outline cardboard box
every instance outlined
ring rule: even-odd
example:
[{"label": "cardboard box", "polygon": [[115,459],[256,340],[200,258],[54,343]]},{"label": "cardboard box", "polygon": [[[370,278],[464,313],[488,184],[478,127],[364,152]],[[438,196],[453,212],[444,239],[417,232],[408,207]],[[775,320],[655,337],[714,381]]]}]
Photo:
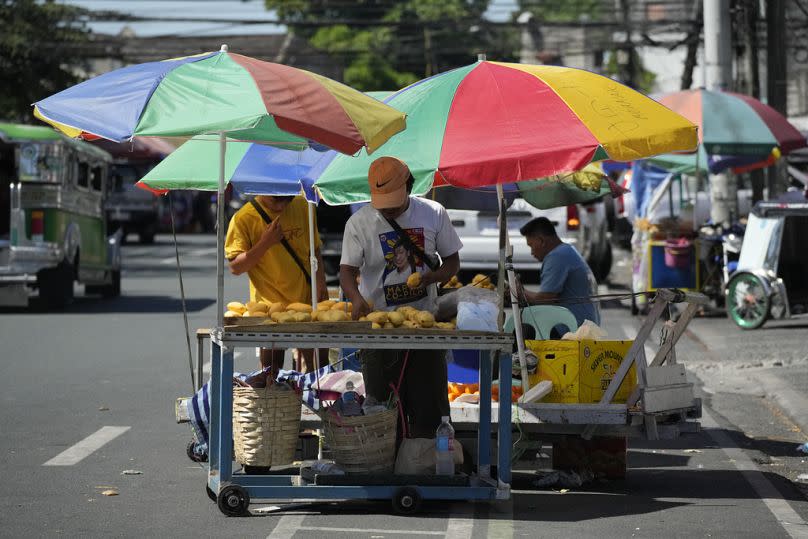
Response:
[{"label": "cardboard box", "polygon": [[[539,362],[538,372],[530,377],[531,387],[542,380],[550,380],[553,384],[553,391],[545,397],[541,402],[568,403],[599,403],[609,384],[634,341],[598,341],[590,340],[576,341],[542,340],[540,341],[526,341],[526,345],[537,355]],[[612,401],[614,403],[625,403],[637,383],[636,368],[633,364]]]}]

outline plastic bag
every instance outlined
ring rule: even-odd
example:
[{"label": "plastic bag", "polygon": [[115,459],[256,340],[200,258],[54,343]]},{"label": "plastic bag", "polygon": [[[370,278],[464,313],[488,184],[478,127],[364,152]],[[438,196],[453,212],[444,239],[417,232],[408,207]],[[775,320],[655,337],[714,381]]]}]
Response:
[{"label": "plastic bag", "polygon": [[498,309],[496,304],[488,301],[482,301],[478,303],[474,303],[466,301],[460,301],[458,304],[457,317],[457,329],[462,330],[492,331],[497,331],[497,319]]},{"label": "plastic bag", "polygon": [[583,324],[574,332],[569,332],[562,336],[562,340],[601,340],[607,337],[607,333],[596,324],[589,320],[585,320]]},{"label": "plastic bag", "polygon": [[[436,442],[435,439],[414,438],[405,438],[402,442],[398,452],[395,464],[394,473],[398,475],[434,475],[436,463],[435,446]],[[461,465],[464,463],[462,446],[458,440],[454,438],[453,443],[453,454],[455,466]]]},{"label": "plastic bag", "polygon": [[458,306],[460,302],[478,303],[484,301],[497,304],[497,296],[495,291],[468,285],[437,298],[435,318],[439,321],[448,321],[458,316]]}]

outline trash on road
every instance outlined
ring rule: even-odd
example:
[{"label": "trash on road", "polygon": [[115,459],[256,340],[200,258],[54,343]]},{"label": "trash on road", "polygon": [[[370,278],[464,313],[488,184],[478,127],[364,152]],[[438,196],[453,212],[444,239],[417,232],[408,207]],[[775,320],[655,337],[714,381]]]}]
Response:
[{"label": "trash on road", "polygon": [[105,496],[118,496],[119,494],[120,493],[116,490],[110,489],[106,490],[103,490],[101,494]]},{"label": "trash on road", "polygon": [[704,451],[697,449],[686,449],[682,452],[687,453],[701,453]]},{"label": "trash on road", "polygon": [[538,487],[547,487],[556,486],[568,489],[581,487],[585,483],[590,482],[594,477],[592,473],[588,471],[584,471],[580,473],[573,471],[568,472],[555,470],[548,472],[538,472],[539,478],[532,483]]},{"label": "trash on road", "polygon": [[808,442],[807,442],[797,446],[796,450],[799,452],[806,453],[808,453]]},{"label": "trash on road", "polygon": [[132,469],[128,469],[121,472],[121,475],[141,475],[144,473],[141,471]]}]

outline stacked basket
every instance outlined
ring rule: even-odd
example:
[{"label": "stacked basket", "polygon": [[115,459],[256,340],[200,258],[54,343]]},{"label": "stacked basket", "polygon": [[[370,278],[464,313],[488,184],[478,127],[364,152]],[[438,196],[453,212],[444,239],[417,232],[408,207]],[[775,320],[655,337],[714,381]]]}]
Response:
[{"label": "stacked basket", "polygon": [[398,414],[398,407],[373,414],[347,417],[343,417],[327,411],[321,414],[326,437],[334,460],[346,473],[392,473],[395,461],[395,451]]},{"label": "stacked basket", "polygon": [[294,459],[298,440],[302,399],[300,393],[290,389],[271,386],[267,388],[233,387],[233,429],[234,451],[237,462],[245,465],[266,467],[291,463]]}]

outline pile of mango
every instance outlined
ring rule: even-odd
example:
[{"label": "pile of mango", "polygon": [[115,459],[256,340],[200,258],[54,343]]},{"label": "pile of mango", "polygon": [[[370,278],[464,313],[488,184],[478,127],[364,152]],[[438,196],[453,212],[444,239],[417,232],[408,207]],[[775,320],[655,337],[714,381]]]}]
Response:
[{"label": "pile of mango", "polygon": [[[470,285],[474,287],[496,290],[496,286],[491,281],[490,277],[482,274],[475,274]],[[455,274],[448,282],[444,283],[443,288],[462,288],[463,284]]]},{"label": "pile of mango", "polygon": [[449,322],[437,322],[432,314],[428,311],[420,311],[410,306],[402,306],[393,311],[374,311],[365,316],[361,317],[359,321],[371,321],[373,329],[412,328],[410,329],[426,328],[449,329],[456,329],[456,319]]},{"label": "pile of mango", "polygon": [[281,324],[317,321],[334,322],[351,320],[351,312],[352,306],[350,302],[340,302],[329,300],[319,303],[315,311],[310,304],[296,303],[286,304],[282,302],[271,303],[260,301],[249,301],[245,303],[234,301],[227,304],[227,311],[224,317],[254,317],[271,319],[261,322],[270,324],[277,323]]},{"label": "pile of mango", "polygon": [[472,278],[471,286],[481,288],[492,290],[496,290],[496,286],[492,283],[490,278],[488,276],[481,274],[477,274]]},{"label": "pile of mango", "polygon": [[[326,300],[317,303],[317,309],[313,310],[311,305],[300,303],[285,304],[281,302],[271,303],[260,301],[249,301],[245,303],[234,301],[227,304],[226,318],[243,317],[270,318],[261,322],[265,324],[281,324],[307,322],[340,322],[352,320],[352,302]],[[393,311],[374,311],[360,318],[359,321],[370,321],[373,329],[414,328],[456,329],[456,319],[449,322],[437,322],[429,311],[420,311],[410,306],[403,306]]]},{"label": "pile of mango", "polygon": [[[448,397],[450,402],[454,401],[462,395],[467,394],[479,396],[479,383],[468,384],[449,382],[448,385]],[[522,393],[522,387],[514,384],[511,389],[511,402],[513,403],[517,402]],[[499,402],[499,385],[492,385],[492,400],[495,402]]]}]

